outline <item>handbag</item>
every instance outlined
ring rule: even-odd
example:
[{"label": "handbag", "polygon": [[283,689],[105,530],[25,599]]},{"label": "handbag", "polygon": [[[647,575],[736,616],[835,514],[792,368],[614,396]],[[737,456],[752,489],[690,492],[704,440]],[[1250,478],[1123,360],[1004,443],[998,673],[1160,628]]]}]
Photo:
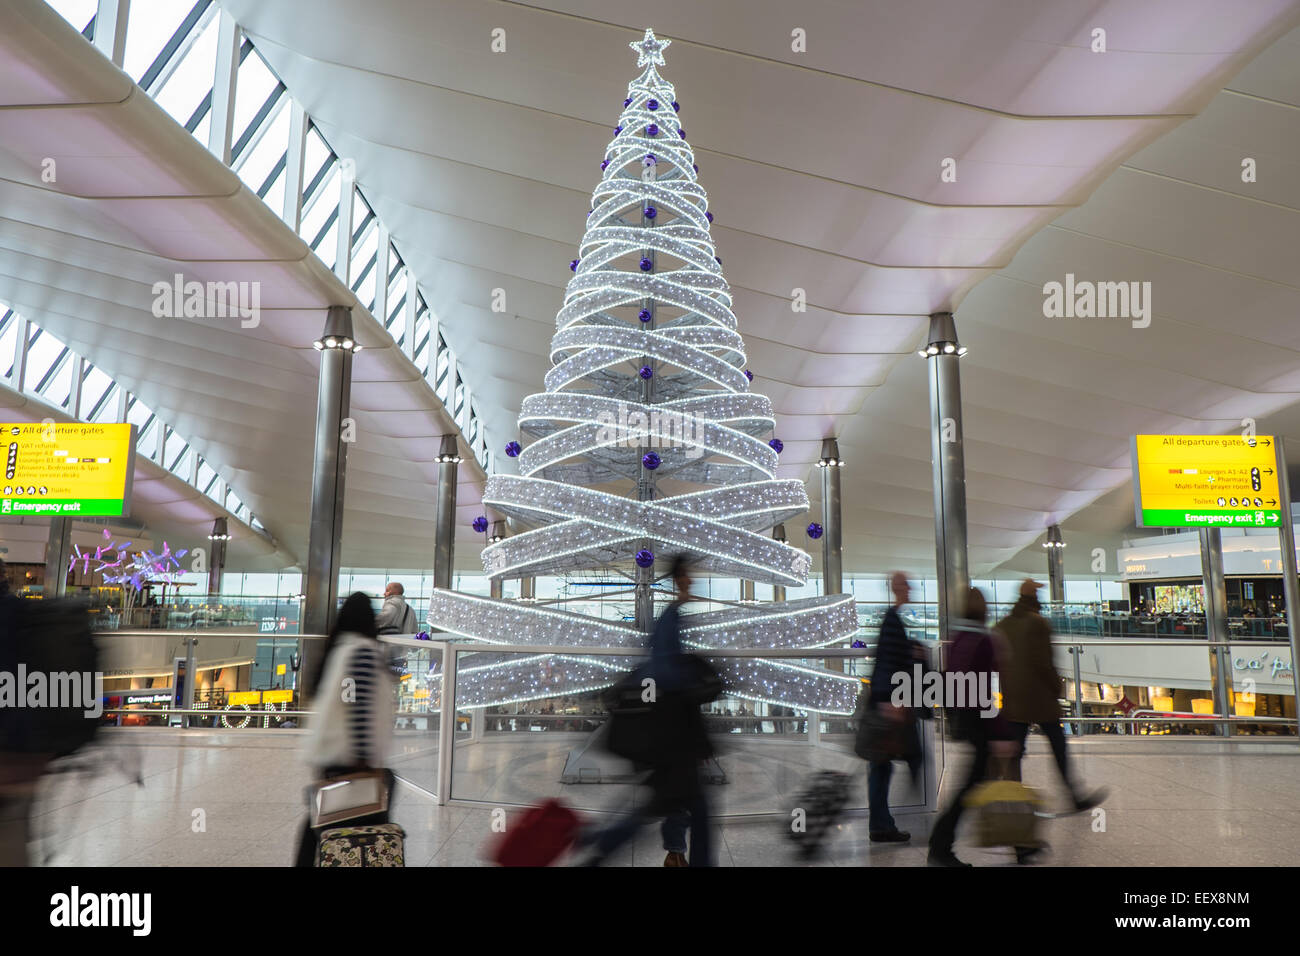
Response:
[{"label": "handbag", "polygon": [[382,769],[360,769],[313,783],[308,789],[310,824],[312,828],[331,826],[350,820],[386,813],[389,807],[391,787],[389,771]]},{"label": "handbag", "polygon": [[855,741],[855,753],[861,758],[870,762],[878,762],[909,759],[919,754],[920,747],[914,715],[910,713],[901,721],[887,716],[874,707],[869,707],[859,723]]}]

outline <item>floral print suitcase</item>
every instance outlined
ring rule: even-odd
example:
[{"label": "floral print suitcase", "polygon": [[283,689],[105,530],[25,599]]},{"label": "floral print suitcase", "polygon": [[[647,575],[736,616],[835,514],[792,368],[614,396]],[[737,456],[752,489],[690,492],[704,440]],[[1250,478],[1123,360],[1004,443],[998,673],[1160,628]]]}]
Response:
[{"label": "floral print suitcase", "polygon": [[397,823],[380,825],[330,828],[320,834],[317,867],[404,867],[404,831]]}]

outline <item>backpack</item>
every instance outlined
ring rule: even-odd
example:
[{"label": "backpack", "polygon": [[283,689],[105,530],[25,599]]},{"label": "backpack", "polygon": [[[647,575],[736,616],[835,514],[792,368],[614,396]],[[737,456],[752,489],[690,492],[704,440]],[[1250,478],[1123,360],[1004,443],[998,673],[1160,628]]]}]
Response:
[{"label": "backpack", "polygon": [[[38,600],[6,598],[0,635],[0,680],[11,682],[8,688],[0,687],[0,750],[23,753],[49,753],[56,757],[70,755],[91,742],[102,723],[102,715],[86,716],[86,710],[98,710],[103,702],[96,699],[102,692],[99,649],[92,631],[89,612],[83,604],[66,599],[49,598]],[[44,706],[26,706],[35,691],[29,677],[42,674],[45,682]],[[6,697],[10,693],[18,695],[12,701]],[[57,702],[65,706],[49,706]]]}]

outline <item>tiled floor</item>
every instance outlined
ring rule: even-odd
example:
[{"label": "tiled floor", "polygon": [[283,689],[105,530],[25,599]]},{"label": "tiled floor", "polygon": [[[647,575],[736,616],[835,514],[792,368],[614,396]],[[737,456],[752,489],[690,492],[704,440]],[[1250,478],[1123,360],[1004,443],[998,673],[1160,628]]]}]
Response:
[{"label": "tiled floor", "polygon": [[[47,777],[35,812],[36,860],[50,865],[281,866],[291,862],[303,816],[303,789],[310,777],[299,757],[300,734],[294,731],[244,732],[186,731],[142,728],[111,732],[85,768]],[[1053,847],[1041,865],[1102,866],[1170,866],[1293,865],[1300,856],[1300,747],[1293,738],[1231,742],[1207,738],[1095,738],[1070,740],[1075,772],[1088,785],[1110,788],[1103,815],[1070,815],[1044,822],[1044,835]],[[734,746],[720,757],[730,782],[710,790],[717,812],[775,811],[784,815],[725,822],[716,828],[719,863],[737,866],[803,865],[787,837],[789,808],[809,772],[824,767],[844,769],[855,775],[855,802],[861,806],[865,793],[864,765],[835,748],[759,740]],[[527,737],[459,745],[457,796],[500,802],[513,815],[511,804],[559,794],[578,806],[617,808],[635,798],[631,786],[566,786],[558,783],[565,756],[581,739]],[[393,818],[406,829],[409,866],[481,866],[484,848],[494,840],[491,808],[439,807],[421,787],[433,787],[437,754],[427,737],[409,737],[396,767],[418,786],[401,786]],[[899,812],[898,823],[914,834],[910,846],[872,846],[867,840],[865,815],[852,813],[843,818],[818,865],[923,866],[930,814]],[[1044,740],[1032,737],[1024,777],[1058,807],[1064,798]],[[611,861],[612,865],[660,866],[664,857],[657,826],[647,826],[636,841]],[[1009,851],[974,849],[959,839],[958,854],[976,865],[1014,865]],[[961,772],[960,755],[949,764],[948,782]],[[906,780],[896,780],[896,793],[904,793]]]}]

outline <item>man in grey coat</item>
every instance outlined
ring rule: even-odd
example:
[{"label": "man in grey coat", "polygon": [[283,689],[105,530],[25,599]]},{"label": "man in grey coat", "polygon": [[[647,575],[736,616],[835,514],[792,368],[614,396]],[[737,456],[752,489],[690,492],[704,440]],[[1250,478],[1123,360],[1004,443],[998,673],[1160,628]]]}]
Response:
[{"label": "man in grey coat", "polygon": [[417,633],[419,629],[415,612],[406,602],[404,596],[404,586],[398,582],[390,582],[385,589],[383,606],[376,619],[378,633],[410,635]]}]

